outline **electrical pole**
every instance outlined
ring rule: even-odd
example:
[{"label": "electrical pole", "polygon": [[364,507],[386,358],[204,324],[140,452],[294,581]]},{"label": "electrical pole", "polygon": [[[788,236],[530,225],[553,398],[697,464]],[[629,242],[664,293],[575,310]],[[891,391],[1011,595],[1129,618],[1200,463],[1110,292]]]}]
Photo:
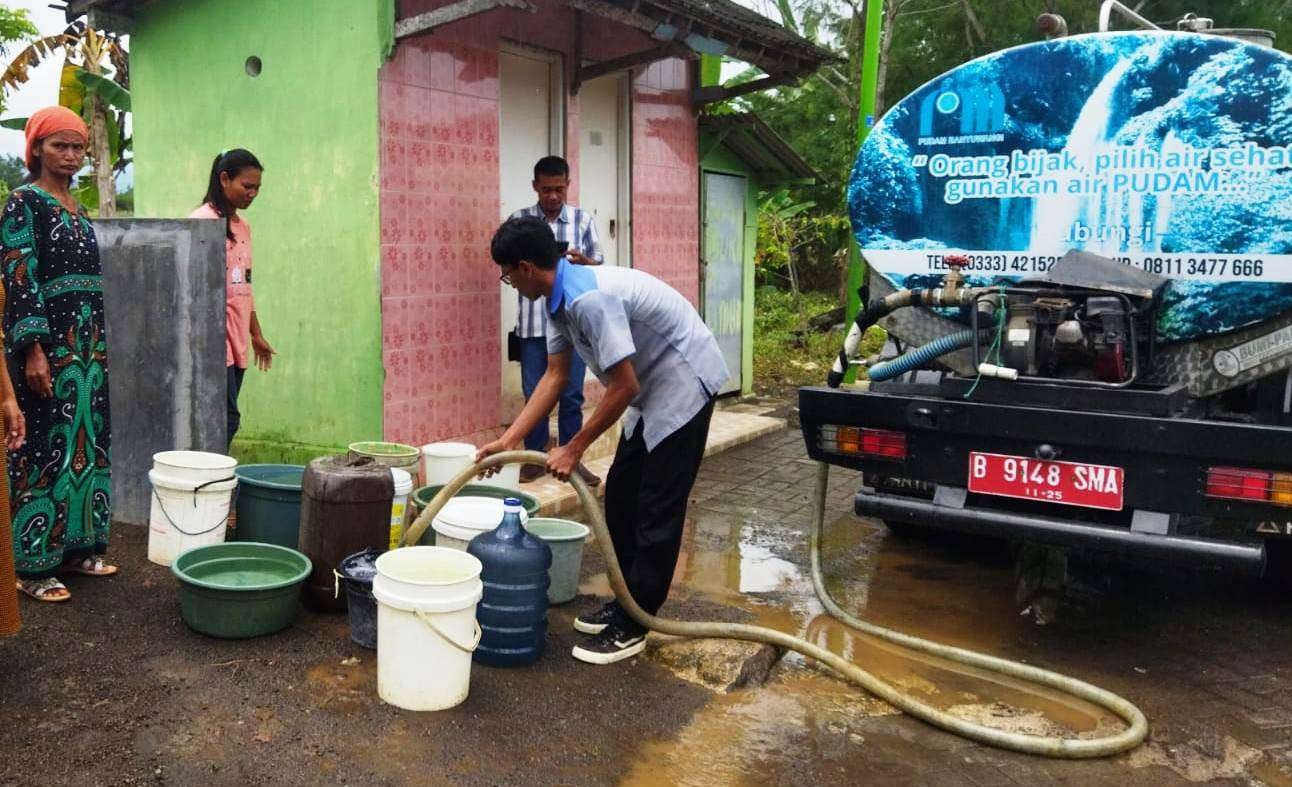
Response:
[{"label": "electrical pole", "polygon": [[[862,51],[861,76],[856,138],[858,150],[867,137],[877,118],[875,118],[881,36],[884,16],[882,0],[866,0],[864,37]],[[858,293],[865,274],[865,265],[854,235],[849,231],[849,262],[847,285],[846,325],[850,324],[862,306]],[[849,382],[855,381],[855,369],[850,368],[845,379]]]}]

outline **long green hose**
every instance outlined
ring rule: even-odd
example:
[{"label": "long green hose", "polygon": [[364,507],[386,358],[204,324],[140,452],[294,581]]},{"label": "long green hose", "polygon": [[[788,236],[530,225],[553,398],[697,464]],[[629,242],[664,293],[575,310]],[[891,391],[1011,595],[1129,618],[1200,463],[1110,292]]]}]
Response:
[{"label": "long green hose", "polygon": [[[829,466],[820,462],[816,479],[814,521],[810,544],[813,588],[827,612],[844,624],[873,637],[946,660],[1056,689],[1105,709],[1126,722],[1126,729],[1109,736],[1084,739],[1029,735],[1005,731],[964,720],[918,700],[845,659],[809,641],[769,628],[737,623],[676,621],[650,615],[638,606],[627,589],[599,503],[577,474],[570,478],[603,553],[610,584],[621,608],[640,625],[664,634],[688,638],[728,638],[768,644],[796,652],[820,662],[848,680],[912,716],[964,738],[1008,750],[1049,757],[1077,759],[1109,756],[1135,748],[1145,739],[1148,727],[1146,717],[1136,706],[1112,692],[1060,674],[968,650],[947,646],[868,623],[844,611],[827,592],[821,566],[821,545]],[[466,470],[447,483],[406,530],[401,545],[416,543],[446,502],[483,470],[513,463],[545,466],[547,455],[536,451],[511,451],[497,454]]]}]

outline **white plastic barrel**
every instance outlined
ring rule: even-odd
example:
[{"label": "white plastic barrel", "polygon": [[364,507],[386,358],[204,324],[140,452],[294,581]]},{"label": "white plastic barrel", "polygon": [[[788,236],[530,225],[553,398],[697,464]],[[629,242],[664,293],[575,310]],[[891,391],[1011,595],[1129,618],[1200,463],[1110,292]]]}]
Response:
[{"label": "white plastic barrel", "polygon": [[[499,499],[469,496],[451,498],[432,521],[432,527],[436,534],[436,546],[465,551],[469,543],[476,535],[493,530],[501,523],[504,511],[504,502]],[[523,509],[521,515],[522,523],[528,520],[528,514]]]},{"label": "white plastic barrel", "polygon": [[412,476],[407,472],[398,468],[392,468],[391,471],[394,482],[394,497],[392,503],[390,526],[389,549],[397,549],[402,536],[406,515],[408,499],[412,492],[414,484]]},{"label": "white plastic barrel", "polygon": [[416,546],[387,551],[376,560],[373,592],[378,604],[378,694],[383,701],[405,710],[424,711],[447,709],[460,704],[468,695],[472,655],[482,634],[476,620],[476,606],[482,596],[481,561],[465,552],[438,547]]},{"label": "white plastic barrel", "polygon": [[190,548],[224,542],[230,509],[232,493],[237,483],[234,471],[238,462],[231,457],[213,453],[190,451],[170,451],[154,454],[154,466],[148,475],[153,491],[150,515],[148,560],[168,567],[178,555]]}]

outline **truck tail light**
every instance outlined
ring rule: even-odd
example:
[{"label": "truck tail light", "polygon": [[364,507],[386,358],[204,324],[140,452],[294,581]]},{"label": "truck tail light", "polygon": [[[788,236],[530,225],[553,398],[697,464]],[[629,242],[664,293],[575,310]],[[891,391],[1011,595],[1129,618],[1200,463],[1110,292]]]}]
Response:
[{"label": "truck tail light", "polygon": [[1273,475],[1273,483],[1271,493],[1271,502],[1277,505],[1287,506],[1292,507],[1292,473],[1284,472],[1275,472]]},{"label": "truck tail light", "polygon": [[1229,467],[1210,467],[1207,471],[1205,487],[1205,496],[1213,498],[1244,500],[1272,503],[1276,505],[1292,507],[1292,473],[1247,468]]},{"label": "truck tail light", "polygon": [[859,455],[877,458],[903,460],[907,458],[906,436],[903,432],[865,428],[827,425],[822,427],[821,434],[822,449],[834,453]]}]

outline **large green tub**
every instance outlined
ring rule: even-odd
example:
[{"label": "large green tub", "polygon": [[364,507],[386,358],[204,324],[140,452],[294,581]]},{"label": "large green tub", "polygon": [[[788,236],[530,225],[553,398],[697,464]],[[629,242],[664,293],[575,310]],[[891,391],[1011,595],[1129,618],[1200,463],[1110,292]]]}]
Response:
[{"label": "large green tub", "polygon": [[269,543],[293,549],[298,548],[302,480],[305,467],[297,465],[258,464],[238,467],[235,472],[238,482],[236,510],[237,514],[233,537],[234,541]]},{"label": "large green tub", "polygon": [[271,634],[290,626],[299,609],[300,587],[312,569],[311,560],[295,550],[272,544],[245,542],[232,542],[196,547],[181,554],[172,564],[172,571],[180,582],[179,595],[182,617],[188,626],[198,632],[218,638],[239,639]]}]

